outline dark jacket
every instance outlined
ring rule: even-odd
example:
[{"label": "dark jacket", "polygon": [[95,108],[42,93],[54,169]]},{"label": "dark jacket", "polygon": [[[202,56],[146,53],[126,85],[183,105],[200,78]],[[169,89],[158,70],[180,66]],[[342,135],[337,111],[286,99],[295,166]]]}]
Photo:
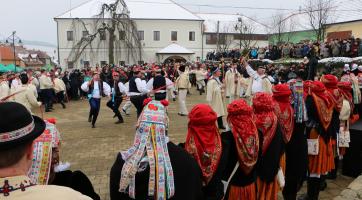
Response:
[{"label": "dark jacket", "polygon": [[[181,147],[177,146],[170,141],[167,145],[170,158],[173,170],[174,175],[175,191],[175,195],[169,200],[198,200],[202,199],[202,178],[201,171],[197,164],[189,154],[184,150]],[[123,166],[125,162],[122,158],[121,154],[118,154],[116,160],[111,169],[110,176],[110,194],[111,200],[132,200],[127,193],[121,193],[118,191],[119,187],[121,172]],[[143,171],[136,174],[136,186],[135,190],[136,196],[136,200],[150,200],[155,198],[153,197],[148,197],[149,169],[149,165],[146,170]]]}]

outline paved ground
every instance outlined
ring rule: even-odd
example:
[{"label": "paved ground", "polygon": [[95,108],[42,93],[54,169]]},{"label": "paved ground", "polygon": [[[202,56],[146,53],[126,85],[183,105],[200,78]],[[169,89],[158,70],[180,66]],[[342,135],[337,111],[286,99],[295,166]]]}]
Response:
[{"label": "paved ground", "polygon": [[[125,124],[114,124],[113,113],[105,105],[107,100],[103,99],[100,113],[97,124],[97,128],[93,129],[87,121],[89,108],[88,102],[84,100],[69,103],[64,111],[59,105],[55,105],[55,111],[50,113],[46,113],[44,118],[55,117],[57,120],[57,126],[62,135],[61,160],[71,162],[71,170],[81,170],[89,177],[95,188],[97,193],[100,195],[102,200],[109,200],[109,172],[118,152],[127,148],[133,143],[135,129],[136,115],[133,107],[131,116],[125,116]],[[187,117],[182,117],[177,115],[177,102],[170,102],[169,111],[170,124],[169,131],[170,139],[175,142],[184,142],[187,131]],[[343,176],[339,176],[337,180],[328,182],[328,188],[320,194],[321,199],[331,199],[339,194],[342,190],[348,186],[353,179]],[[201,96],[196,93],[188,97],[188,102],[187,106],[189,111],[195,103],[205,102],[205,96]],[[305,192],[305,186],[301,192]],[[39,114],[39,110],[34,112]]]}]

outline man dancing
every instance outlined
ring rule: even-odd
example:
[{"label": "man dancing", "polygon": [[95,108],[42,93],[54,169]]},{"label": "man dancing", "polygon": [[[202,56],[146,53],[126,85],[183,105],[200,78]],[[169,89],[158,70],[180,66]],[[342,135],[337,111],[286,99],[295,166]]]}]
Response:
[{"label": "man dancing", "polygon": [[113,72],[112,74],[113,80],[113,84],[111,100],[110,99],[107,103],[107,107],[109,107],[113,111],[115,115],[113,116],[118,118],[118,121],[115,123],[118,124],[123,123],[124,121],[122,116],[119,110],[119,108],[121,104],[123,99],[123,95],[125,95],[127,90],[123,83],[121,82],[120,78],[120,74],[117,72]]},{"label": "man dancing", "polygon": [[91,122],[92,126],[92,128],[95,128],[95,124],[99,113],[100,107],[101,97],[104,95],[109,97],[110,95],[111,89],[109,85],[105,82],[100,80],[99,74],[95,72],[93,75],[93,78],[89,81],[85,82],[80,86],[83,91],[88,93],[88,97],[90,106],[90,110],[89,115],[88,122]]}]

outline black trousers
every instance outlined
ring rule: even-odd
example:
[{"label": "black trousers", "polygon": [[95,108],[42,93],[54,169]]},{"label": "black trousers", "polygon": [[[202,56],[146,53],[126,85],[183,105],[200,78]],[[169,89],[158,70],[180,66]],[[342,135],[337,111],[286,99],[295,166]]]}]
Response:
[{"label": "black trousers", "polygon": [[49,111],[50,107],[51,109],[52,102],[52,98],[53,96],[52,91],[53,93],[52,89],[42,89],[41,92],[41,94],[44,106],[45,106],[45,110],[48,111]]},{"label": "black trousers", "polygon": [[64,91],[62,91],[57,93],[56,94],[56,95],[58,103],[59,103],[64,107],[65,106],[64,101]]},{"label": "black trousers", "polygon": [[93,119],[92,120],[92,125],[95,125],[99,112],[100,108],[100,104],[101,100],[99,97],[99,99],[97,98],[91,98],[89,101],[90,107],[90,109],[89,118]]},{"label": "black trousers", "polygon": [[156,93],[154,94],[155,100],[159,101],[167,99],[166,98],[166,92],[162,93]]},{"label": "black trousers", "polygon": [[132,96],[131,95],[130,100],[135,107],[136,107],[137,113],[137,118],[139,117],[142,112],[144,106],[143,105],[144,100],[147,98],[147,95],[139,95],[137,96]]},{"label": "black trousers", "polygon": [[361,152],[362,146],[362,130],[360,131],[354,130],[350,130],[350,137],[351,141],[350,143],[350,147],[346,149],[346,153],[344,156],[343,161],[343,165],[342,174],[346,176],[354,177],[358,177],[362,172],[362,156]]},{"label": "black trousers", "polygon": [[300,189],[303,184],[303,182],[306,178],[307,171],[308,167],[308,151],[307,138],[305,134],[305,123],[295,123],[295,126],[293,134],[288,144],[287,143],[285,148],[286,158],[285,184],[282,192],[285,200],[293,199],[295,200],[297,193]]},{"label": "black trousers", "polygon": [[121,104],[123,99],[121,98],[123,97],[115,97],[113,103],[112,99],[108,101],[106,105],[111,109],[116,116],[117,116],[118,120],[123,121],[123,118],[119,110],[119,108]]}]

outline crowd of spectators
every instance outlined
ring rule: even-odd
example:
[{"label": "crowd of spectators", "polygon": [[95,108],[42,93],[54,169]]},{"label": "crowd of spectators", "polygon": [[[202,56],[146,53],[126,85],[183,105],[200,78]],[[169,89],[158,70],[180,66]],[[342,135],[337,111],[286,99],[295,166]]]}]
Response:
[{"label": "crowd of spectators", "polygon": [[[356,39],[352,38],[347,40],[334,39],[327,42],[322,43],[318,42],[302,42],[295,44],[290,43],[286,43],[278,45],[270,45],[266,47],[253,47],[248,50],[243,52],[249,52],[249,57],[253,59],[264,59],[277,60],[283,58],[303,58],[309,55],[311,51],[314,51],[316,56],[319,58],[338,57],[355,57],[362,56],[362,42],[360,38]],[[220,52],[215,52],[215,51],[207,53],[207,60],[217,61],[221,61],[223,59],[238,59],[243,54],[240,49],[233,49]]]}]

